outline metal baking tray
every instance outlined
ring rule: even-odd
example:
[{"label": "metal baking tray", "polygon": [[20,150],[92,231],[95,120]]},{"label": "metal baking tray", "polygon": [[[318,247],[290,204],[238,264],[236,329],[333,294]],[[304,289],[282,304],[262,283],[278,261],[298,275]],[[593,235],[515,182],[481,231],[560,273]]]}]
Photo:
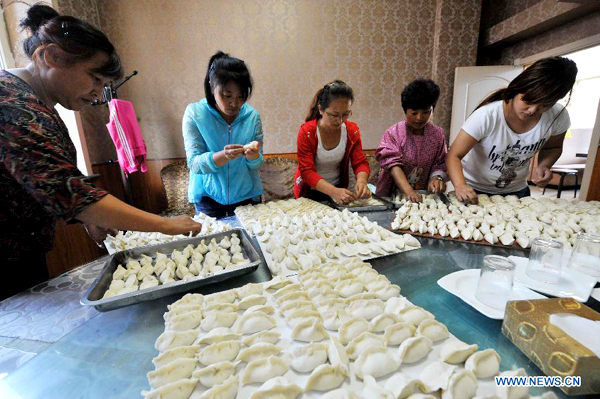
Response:
[{"label": "metal baking tray", "polygon": [[363,212],[384,211],[389,209],[393,209],[394,205],[389,201],[374,194],[373,193],[371,197],[382,202],[382,205],[360,206],[356,206],[352,207],[335,203],[332,199],[329,205],[339,210],[347,209],[353,212]]},{"label": "metal baking tray", "polygon": [[[117,252],[108,259],[100,275],[87,290],[80,303],[86,306],[93,306],[99,311],[107,311],[159,298],[177,293],[186,292],[198,287],[223,281],[255,271],[261,263],[261,259],[248,234],[245,230],[237,228],[224,232],[191,238],[153,246],[143,247]],[[175,249],[182,250],[189,244],[198,245],[202,239],[207,243],[213,238],[219,240],[226,236],[231,237],[235,232],[238,236],[244,256],[249,259],[250,263],[242,267],[230,270],[224,270],[216,274],[185,280],[181,280],[171,283],[108,298],[102,299],[112,280],[112,275],[119,264],[125,264],[128,258],[137,258],[144,254],[155,258],[157,252],[169,254]]]}]

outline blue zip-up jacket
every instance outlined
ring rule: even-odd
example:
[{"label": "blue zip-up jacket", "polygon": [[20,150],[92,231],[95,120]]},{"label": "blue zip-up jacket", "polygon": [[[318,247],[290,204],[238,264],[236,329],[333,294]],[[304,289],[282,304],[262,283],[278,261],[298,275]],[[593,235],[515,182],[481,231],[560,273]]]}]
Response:
[{"label": "blue zip-up jacket", "polygon": [[[187,162],[190,172],[188,195],[189,202],[198,203],[206,195],[221,204],[226,205],[237,203],[261,195],[264,191],[257,171],[264,161],[262,148],[263,140],[262,126],[259,113],[252,107],[246,103],[241,107],[239,114],[230,126],[217,111],[209,105],[205,98],[200,101],[188,105],[184,113],[182,126]],[[213,162],[213,154],[223,150],[227,144],[239,144],[244,145],[255,140],[260,142],[260,156],[255,160],[251,161],[242,156],[219,167]]]}]

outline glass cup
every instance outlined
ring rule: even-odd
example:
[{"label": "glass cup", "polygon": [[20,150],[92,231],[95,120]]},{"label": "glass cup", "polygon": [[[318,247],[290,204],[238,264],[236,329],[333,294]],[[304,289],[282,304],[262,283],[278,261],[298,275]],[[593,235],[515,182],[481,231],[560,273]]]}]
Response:
[{"label": "glass cup", "polygon": [[595,277],[600,277],[600,234],[581,233],[577,233],[575,245],[567,267],[589,275]]},{"label": "glass cup", "polygon": [[509,259],[495,255],[484,256],[483,264],[475,293],[475,297],[482,303],[496,309],[504,309],[512,291],[513,285],[514,272],[516,266],[514,262]]},{"label": "glass cup", "polygon": [[545,283],[557,283],[560,279],[564,246],[562,242],[556,240],[537,237],[533,240],[528,264],[526,270],[527,275],[534,280]]}]

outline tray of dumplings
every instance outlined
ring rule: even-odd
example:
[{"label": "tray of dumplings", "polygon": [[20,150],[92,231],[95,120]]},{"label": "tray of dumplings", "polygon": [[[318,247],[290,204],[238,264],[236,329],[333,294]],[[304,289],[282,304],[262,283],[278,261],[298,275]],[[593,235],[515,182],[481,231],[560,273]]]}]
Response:
[{"label": "tray of dumplings", "polygon": [[390,202],[374,194],[372,194],[370,198],[364,199],[358,199],[348,204],[340,204],[331,199],[331,206],[339,210],[347,209],[353,212],[366,212],[383,211],[394,208],[394,205]]},{"label": "tray of dumplings", "polygon": [[[170,305],[164,315],[165,330],[155,341],[156,356],[152,361],[155,367],[147,373],[149,389],[141,392],[145,398],[159,398],[177,392],[180,398],[334,398],[470,398],[476,396],[527,397],[528,387],[512,394],[504,388],[495,386],[493,376],[500,374],[500,355],[493,349],[485,349],[459,340],[428,311],[415,305],[399,294],[400,289],[368,264],[355,259],[344,264],[333,263],[305,270],[293,278],[277,277],[266,283],[251,283],[239,288],[209,295],[189,294]],[[500,375],[515,375],[509,371]],[[524,369],[515,372],[524,375]]]},{"label": "tray of dumplings", "polygon": [[121,251],[111,256],[106,263],[99,277],[94,281],[81,300],[81,304],[94,307],[100,311],[107,311],[170,295],[176,293],[185,292],[198,287],[219,282],[252,272],[260,265],[261,259],[250,238],[245,230],[238,228],[224,232],[152,246]]}]

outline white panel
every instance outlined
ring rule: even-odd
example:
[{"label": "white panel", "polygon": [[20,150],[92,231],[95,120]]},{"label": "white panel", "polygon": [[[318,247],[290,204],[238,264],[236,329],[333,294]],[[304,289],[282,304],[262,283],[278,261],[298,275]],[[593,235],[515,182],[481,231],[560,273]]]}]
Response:
[{"label": "white panel", "polygon": [[451,144],[458,133],[464,122],[482,100],[495,91],[504,87],[521,72],[523,68],[510,66],[482,66],[478,67],[458,67],[455,71],[455,79],[453,99],[452,115],[449,144]]}]

